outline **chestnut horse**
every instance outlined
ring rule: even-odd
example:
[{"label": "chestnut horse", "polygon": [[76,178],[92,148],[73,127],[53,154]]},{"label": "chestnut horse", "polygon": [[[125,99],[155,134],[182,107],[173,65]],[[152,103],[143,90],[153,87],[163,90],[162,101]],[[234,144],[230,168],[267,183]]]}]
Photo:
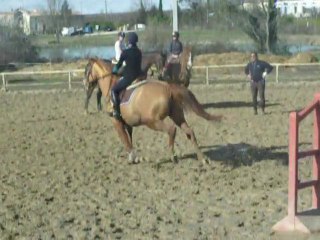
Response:
[{"label": "chestnut horse", "polygon": [[[120,105],[122,121],[112,118],[114,126],[128,154],[129,162],[134,163],[138,161],[134,153],[132,141],[132,137],[133,127],[144,125],[154,130],[161,131],[167,133],[169,137],[169,148],[172,159],[176,162],[177,158],[174,153],[174,144],[176,133],[176,126],[181,128],[194,145],[198,160],[202,160],[206,163],[206,160],[198,145],[194,132],[187,124],[184,114],[184,108],[189,109],[199,116],[209,121],[220,121],[222,116],[207,113],[191,91],[184,87],[176,84],[171,84],[156,80],[148,80],[137,83],[139,86],[134,89],[129,102]],[[90,59],[92,67],[89,81],[97,81],[104,96],[110,100],[110,91],[113,85],[115,84],[119,77],[112,74],[112,65],[97,59]],[[163,120],[168,117],[174,122],[168,123]]]},{"label": "chestnut horse", "polygon": [[[161,77],[162,70],[165,64],[166,59],[166,55],[162,53],[156,52],[150,52],[146,53],[143,53],[141,66],[142,65],[141,73],[141,77],[138,79],[141,80],[145,79],[148,77],[155,77],[156,72],[158,74],[157,79],[160,79]],[[85,104],[85,111],[88,112],[88,106],[90,98],[93,92],[93,91],[97,85],[97,81],[93,81],[89,83],[88,79],[91,69],[91,61],[89,61],[85,68],[85,75],[84,84],[86,93]],[[101,100],[102,94],[101,90],[98,86],[97,97],[97,107],[98,111],[102,110]],[[102,60],[109,63],[107,64],[110,64],[110,60]]]}]

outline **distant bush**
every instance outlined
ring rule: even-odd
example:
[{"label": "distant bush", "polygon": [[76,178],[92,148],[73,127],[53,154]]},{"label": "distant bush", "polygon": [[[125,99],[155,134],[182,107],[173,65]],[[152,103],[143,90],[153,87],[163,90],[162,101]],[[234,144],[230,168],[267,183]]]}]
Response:
[{"label": "distant bush", "polygon": [[198,55],[212,53],[223,53],[237,51],[238,49],[230,44],[219,42],[215,42],[217,43],[198,44],[197,44],[192,47],[194,56],[195,55]]},{"label": "distant bush", "polygon": [[152,50],[161,51],[166,51],[172,38],[171,39],[171,35],[172,31],[170,26],[168,29],[168,24],[166,23],[159,23],[157,19],[153,18],[149,18],[147,24],[145,31],[141,38],[140,45],[141,46],[143,50],[152,51]]},{"label": "distant bush", "polygon": [[281,17],[280,17],[278,22],[279,26],[280,34],[282,33],[289,34],[310,34],[308,35],[316,34],[320,34],[320,19],[314,18],[296,18],[292,16],[283,16]]},{"label": "distant bush", "polygon": [[38,56],[37,49],[33,46],[32,46],[30,41],[27,37],[21,30],[20,28],[12,28],[5,26],[0,25],[0,64],[7,64],[11,62],[31,62],[36,61]]}]

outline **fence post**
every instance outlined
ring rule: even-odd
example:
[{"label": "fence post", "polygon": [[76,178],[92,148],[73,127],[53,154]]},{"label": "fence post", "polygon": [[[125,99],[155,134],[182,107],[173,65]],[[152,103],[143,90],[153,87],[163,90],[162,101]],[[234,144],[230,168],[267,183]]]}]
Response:
[{"label": "fence post", "polygon": [[209,68],[210,67],[206,66],[206,85],[209,85]]},{"label": "fence post", "polygon": [[2,75],[2,89],[3,91],[7,91],[6,81],[5,78],[5,74],[4,73],[0,74]]},{"label": "fence post", "polygon": [[288,200],[288,217],[293,223],[297,212],[297,196],[298,174],[298,148],[299,136],[298,113],[296,112],[291,112],[289,118],[289,124],[290,122],[289,131],[289,167]]},{"label": "fence post", "polygon": [[70,91],[72,87],[71,86],[71,71],[69,71],[68,75],[69,89]]},{"label": "fence post", "polygon": [[[313,163],[313,179],[317,181],[317,183],[313,186],[312,193],[312,207],[316,209],[320,209],[320,157],[318,154],[314,156]],[[320,148],[320,94],[316,94],[315,96],[315,100],[319,102],[314,112],[314,137],[313,148],[319,150]]]},{"label": "fence post", "polygon": [[279,64],[276,64],[276,83],[279,83]]}]

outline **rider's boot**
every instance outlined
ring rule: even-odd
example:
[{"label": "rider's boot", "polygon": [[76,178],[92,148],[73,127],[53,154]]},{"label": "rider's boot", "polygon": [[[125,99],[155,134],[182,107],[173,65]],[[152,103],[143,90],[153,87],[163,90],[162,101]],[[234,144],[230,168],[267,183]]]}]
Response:
[{"label": "rider's boot", "polygon": [[118,120],[122,119],[121,118],[120,107],[120,102],[119,98],[116,93],[112,91],[111,93],[113,105],[113,111],[112,116]]}]

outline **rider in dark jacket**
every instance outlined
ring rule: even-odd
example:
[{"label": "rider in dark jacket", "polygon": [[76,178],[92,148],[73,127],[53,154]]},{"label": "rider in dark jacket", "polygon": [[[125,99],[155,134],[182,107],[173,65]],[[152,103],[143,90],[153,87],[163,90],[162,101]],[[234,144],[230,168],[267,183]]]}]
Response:
[{"label": "rider in dark jacket", "polygon": [[124,61],[127,62],[123,72],[123,76],[119,80],[113,87],[111,91],[111,95],[114,107],[113,116],[117,119],[121,119],[120,108],[120,100],[119,96],[120,92],[128,87],[141,73],[141,66],[142,54],[140,50],[137,46],[138,36],[135,32],[131,32],[128,36],[128,40],[129,46],[126,50],[123,51],[120,57],[119,61],[114,67],[112,71],[113,74],[117,74]]},{"label": "rider in dark jacket", "polygon": [[172,33],[172,37],[173,39],[170,44],[169,49],[169,55],[165,65],[162,72],[162,76],[165,76],[168,69],[170,65],[171,61],[175,60],[173,59],[178,59],[183,51],[183,45],[179,39],[180,33],[176,31],[175,31]]}]

